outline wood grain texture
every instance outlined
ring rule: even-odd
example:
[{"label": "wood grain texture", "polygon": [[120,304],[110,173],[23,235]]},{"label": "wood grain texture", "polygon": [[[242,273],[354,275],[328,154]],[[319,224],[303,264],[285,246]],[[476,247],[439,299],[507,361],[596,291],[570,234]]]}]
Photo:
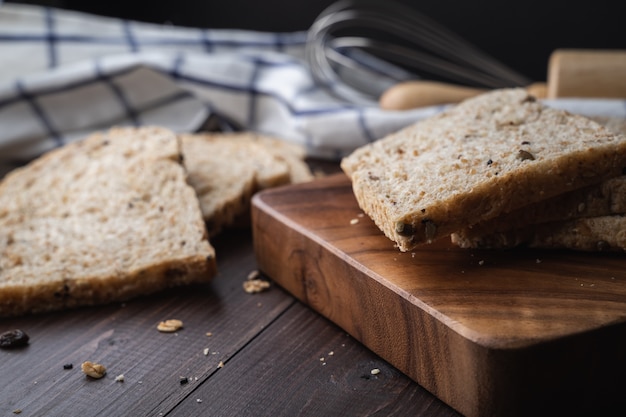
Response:
[{"label": "wood grain texture", "polygon": [[552,99],[560,97],[589,97],[612,98],[626,98],[626,82],[624,78],[626,71],[626,50],[586,49],[557,49],[550,55],[548,69],[548,81],[547,98]]},{"label": "wood grain texture", "polygon": [[338,325],[375,352],[466,416],[550,415],[556,411],[579,415],[608,403],[624,412],[621,396],[626,387],[623,375],[626,370],[626,275],[624,255],[522,250],[496,252],[461,250],[444,241],[422,247],[411,253],[400,253],[393,245],[358,208],[347,178],[341,173],[310,183],[273,190],[256,195],[253,206],[254,244],[260,268],[296,297]]},{"label": "wood grain texture", "polygon": [[[325,319],[300,303],[296,303],[289,308],[289,313],[279,317],[269,330],[256,338],[211,379],[185,400],[171,415],[175,416],[206,415],[253,417],[338,416],[424,416],[455,417],[460,416],[439,400],[431,396],[422,388]],[[373,376],[372,369],[377,369],[381,372]],[[275,349],[276,344],[282,346],[284,350]],[[290,355],[284,355],[285,351],[294,352]]]},{"label": "wood grain texture", "polygon": [[[334,325],[275,285],[266,292],[251,295],[243,291],[242,283],[256,267],[250,231],[230,231],[213,241],[217,252],[218,274],[210,284],[177,289],[120,304],[0,320],[0,332],[19,327],[30,335],[30,344],[25,348],[14,350],[0,349],[0,416],[11,416],[18,409],[21,416],[117,416],[204,415],[234,416],[293,415],[320,417],[332,415],[390,415],[401,417],[459,417],[456,412]],[[80,363],[87,359],[107,366],[107,375],[101,380],[88,379],[80,370]],[[156,330],[157,322],[170,318],[181,319],[186,327],[175,334],[163,334]],[[368,373],[374,367],[381,369],[380,377],[368,379]],[[63,370],[63,364],[73,363],[73,370]],[[114,382],[119,374],[125,375],[125,382]],[[180,384],[180,377],[188,377],[188,383]],[[326,366],[319,361],[323,354],[326,358]]]},{"label": "wood grain texture", "polygon": [[[51,314],[0,320],[1,329],[20,328],[31,336],[30,344],[26,348],[15,350],[0,350],[0,415],[9,415],[16,409],[29,416],[95,415],[118,416],[156,416],[167,413],[216,372],[220,361],[226,362],[295,301],[283,291],[270,291],[252,296],[243,291],[242,284],[249,272],[256,269],[249,234],[238,233],[233,236],[232,242],[216,242],[222,256],[218,261],[219,272],[213,283],[167,291],[157,295],[134,300],[121,305],[79,309]],[[89,379],[80,371],[80,364],[87,360],[103,364],[107,369],[107,376],[98,380]],[[184,321],[184,328],[174,334],[159,333],[155,327],[160,321],[172,318]],[[189,377],[189,384],[180,385],[179,377]],[[63,364],[73,363],[73,370],[63,370]],[[124,374],[125,382],[115,382],[115,377]],[[224,249],[240,246],[240,251]],[[210,348],[209,355],[204,355],[204,348]]]}]

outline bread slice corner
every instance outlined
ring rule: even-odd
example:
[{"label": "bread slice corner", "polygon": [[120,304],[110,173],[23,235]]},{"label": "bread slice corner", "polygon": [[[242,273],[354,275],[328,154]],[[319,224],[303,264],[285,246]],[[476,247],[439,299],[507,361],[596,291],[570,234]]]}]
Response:
[{"label": "bread slice corner", "polygon": [[253,194],[261,190],[282,185],[310,180],[312,175],[304,159],[305,154],[300,146],[273,137],[258,135],[248,131],[235,133],[201,133],[180,135],[189,182],[196,191],[210,237],[215,236],[225,229],[240,226],[247,227],[250,222],[249,216],[250,204]]}]

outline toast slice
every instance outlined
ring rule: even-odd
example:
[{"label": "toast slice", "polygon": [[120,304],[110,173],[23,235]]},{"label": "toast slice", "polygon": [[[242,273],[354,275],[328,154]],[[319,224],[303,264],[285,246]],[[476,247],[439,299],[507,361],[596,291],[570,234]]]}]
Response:
[{"label": "toast slice", "polygon": [[604,181],[601,183],[560,195],[551,198],[510,212],[489,220],[481,222],[453,233],[456,241],[470,241],[481,238],[481,236],[510,231],[530,225],[544,223],[563,221],[584,217],[607,216],[626,213],[626,175]]},{"label": "toast slice", "polygon": [[208,230],[209,236],[215,236],[225,228],[249,225],[250,202],[253,194],[260,190],[290,183],[309,180],[312,176],[304,160],[304,151],[299,147],[277,139],[248,133],[201,133],[180,135],[185,162],[189,176],[189,182],[196,192]]},{"label": "toast slice", "polygon": [[488,234],[473,238],[465,238],[457,234],[452,234],[452,242],[461,247],[466,248],[491,249],[509,249],[521,246],[540,249],[565,249],[582,251],[613,252],[621,252],[626,251],[626,217],[622,215],[614,215],[583,218],[531,225],[503,232]]},{"label": "toast slice", "polygon": [[[496,218],[482,222],[454,233],[452,241],[463,242],[467,245],[472,246],[469,242],[474,241],[479,242],[481,236],[510,231],[532,224],[545,223],[570,220],[583,217],[607,216],[626,213],[626,176],[622,175],[605,181],[601,183],[560,195],[504,214]],[[626,119],[614,117],[598,117],[591,118],[615,133],[626,134]]]},{"label": "toast slice", "polygon": [[208,241],[198,202],[192,188],[187,184],[185,171],[180,162],[180,149],[176,136],[168,130],[155,127],[140,128],[117,128],[59,148],[8,174],[0,184],[0,317],[57,310],[72,307],[118,302],[174,286],[209,281],[216,272],[215,252]]},{"label": "toast slice", "polygon": [[401,251],[408,251],[425,242],[429,242],[480,222],[563,193],[570,192],[621,175],[626,163],[626,137],[611,132],[594,121],[562,111],[545,107],[522,89],[504,89],[490,92],[465,101],[449,110],[358,149],[342,160],[341,167],[351,179],[355,196],[360,206],[386,235],[395,242]]}]

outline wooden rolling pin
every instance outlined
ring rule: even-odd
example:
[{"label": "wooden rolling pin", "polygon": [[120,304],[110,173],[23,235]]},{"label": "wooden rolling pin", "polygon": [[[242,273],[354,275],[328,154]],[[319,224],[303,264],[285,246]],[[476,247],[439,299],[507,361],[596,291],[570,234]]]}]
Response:
[{"label": "wooden rolling pin", "polygon": [[[526,87],[529,92],[539,98],[576,97],[626,98],[626,50],[592,50],[558,49],[551,54],[549,62],[547,83],[535,83]],[[488,90],[437,82],[416,80],[400,83],[390,88],[382,94],[379,100],[380,108],[388,110],[402,110],[433,105],[456,103],[473,96],[483,93]]]}]

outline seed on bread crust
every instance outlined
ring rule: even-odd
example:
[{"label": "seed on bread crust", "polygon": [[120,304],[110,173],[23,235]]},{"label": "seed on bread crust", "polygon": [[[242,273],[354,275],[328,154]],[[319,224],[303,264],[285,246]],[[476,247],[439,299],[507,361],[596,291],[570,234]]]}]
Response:
[{"label": "seed on bread crust", "polygon": [[610,250],[610,245],[607,241],[603,240],[599,240],[596,244],[597,249],[600,253],[601,252]]},{"label": "seed on bread crust", "polygon": [[425,219],[421,221],[424,226],[424,229],[425,237],[428,241],[432,240],[435,236],[436,235],[437,227],[435,223],[431,220],[429,219]]},{"label": "seed on bread crust", "polygon": [[412,225],[410,224],[399,221],[400,222],[396,222],[395,226],[395,230],[398,235],[407,237],[413,235],[414,233],[414,229]]},{"label": "seed on bread crust", "polygon": [[519,159],[523,161],[526,160],[535,160],[534,156],[529,152],[524,150],[519,150],[518,157]]}]

